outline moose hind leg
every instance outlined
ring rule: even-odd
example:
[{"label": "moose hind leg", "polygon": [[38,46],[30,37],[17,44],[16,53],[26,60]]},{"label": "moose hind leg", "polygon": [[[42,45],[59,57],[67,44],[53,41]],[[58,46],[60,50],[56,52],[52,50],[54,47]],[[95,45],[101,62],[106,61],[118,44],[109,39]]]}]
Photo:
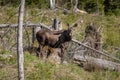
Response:
[{"label": "moose hind leg", "polygon": [[39,56],[40,52],[40,50],[39,46],[36,50],[36,56]]},{"label": "moose hind leg", "polygon": [[48,58],[50,55],[51,51],[52,50],[48,49],[46,58]]}]

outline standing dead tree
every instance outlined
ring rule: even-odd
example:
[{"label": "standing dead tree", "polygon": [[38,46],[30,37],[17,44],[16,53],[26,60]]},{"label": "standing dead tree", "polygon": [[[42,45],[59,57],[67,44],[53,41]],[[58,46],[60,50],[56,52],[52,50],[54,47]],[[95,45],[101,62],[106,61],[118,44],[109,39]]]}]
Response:
[{"label": "standing dead tree", "polygon": [[62,22],[57,19],[59,18],[55,18],[54,20],[53,18],[52,30],[62,30]]},{"label": "standing dead tree", "polygon": [[18,61],[18,72],[19,80],[24,80],[24,66],[23,68],[24,64],[23,66],[24,62],[23,48],[23,44],[22,39],[23,35],[22,30],[23,32],[23,22],[24,10],[25,0],[21,0],[20,3],[19,13],[18,24],[18,35],[17,40],[18,44],[17,47]]},{"label": "standing dead tree", "polygon": [[72,0],[74,1],[70,1],[74,3],[74,5],[73,12],[77,13],[77,12],[85,14],[88,12],[78,9],[78,0]]},{"label": "standing dead tree", "polygon": [[50,8],[53,9],[55,8],[55,0],[50,0]]},{"label": "standing dead tree", "polygon": [[[102,50],[102,37],[100,28],[98,28],[94,25],[92,24],[90,24],[86,27],[85,32],[85,40],[84,38],[83,43],[87,43],[88,47],[89,45],[90,47],[100,51]],[[88,49],[87,49],[85,53],[85,55],[87,55],[95,57],[100,58],[101,55],[92,50]]]},{"label": "standing dead tree", "polygon": [[[5,48],[4,39],[3,38],[4,37],[4,31],[0,31],[0,40],[2,43],[1,45],[4,46],[2,47],[3,50]],[[1,48],[1,47],[0,48]]]},{"label": "standing dead tree", "polygon": [[74,5],[75,3],[73,11],[76,12],[77,12],[78,8],[78,0],[74,0]]}]

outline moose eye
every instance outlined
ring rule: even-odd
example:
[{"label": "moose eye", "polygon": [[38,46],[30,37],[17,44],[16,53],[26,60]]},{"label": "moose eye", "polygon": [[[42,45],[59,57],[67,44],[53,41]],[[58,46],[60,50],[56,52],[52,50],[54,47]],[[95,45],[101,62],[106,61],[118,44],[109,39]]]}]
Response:
[{"label": "moose eye", "polygon": [[70,33],[70,36],[72,36],[72,33]]}]

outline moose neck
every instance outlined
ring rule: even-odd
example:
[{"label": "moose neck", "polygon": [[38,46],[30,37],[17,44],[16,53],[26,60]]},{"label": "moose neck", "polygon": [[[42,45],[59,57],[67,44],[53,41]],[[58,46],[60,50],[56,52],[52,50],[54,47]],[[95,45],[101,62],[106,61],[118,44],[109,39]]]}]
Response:
[{"label": "moose neck", "polygon": [[54,45],[50,45],[51,47],[58,48],[62,46],[62,44],[71,40],[71,37],[68,37],[64,35],[61,35],[58,40]]},{"label": "moose neck", "polygon": [[62,43],[59,39],[54,45],[55,48],[57,48],[61,47]]},{"label": "moose neck", "polygon": [[68,34],[62,34],[59,38],[59,42],[63,43],[67,42],[71,40],[71,36]]}]

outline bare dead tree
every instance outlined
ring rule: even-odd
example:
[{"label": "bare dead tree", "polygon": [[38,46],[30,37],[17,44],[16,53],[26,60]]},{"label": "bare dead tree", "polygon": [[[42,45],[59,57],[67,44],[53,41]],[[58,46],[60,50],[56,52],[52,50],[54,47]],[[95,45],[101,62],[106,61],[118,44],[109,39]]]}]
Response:
[{"label": "bare dead tree", "polygon": [[73,1],[74,5],[73,12],[78,13],[76,12],[86,14],[88,12],[78,9],[78,0],[75,0]]},{"label": "bare dead tree", "polygon": [[56,17],[53,21],[52,28],[52,30],[62,30],[62,22],[57,18]]},{"label": "bare dead tree", "polygon": [[78,1],[79,0],[75,0],[74,3],[75,4],[74,7],[73,11],[76,12],[77,12],[78,8],[77,9]]},{"label": "bare dead tree", "polygon": [[25,0],[20,0],[19,14],[18,21],[18,31],[17,44],[18,44],[17,47],[18,61],[18,74],[19,78],[18,76],[19,80],[24,80],[24,64],[23,66],[24,61],[23,48],[23,43],[22,38],[23,34],[22,30],[23,32],[23,22],[24,10]]},{"label": "bare dead tree", "polygon": [[[0,31],[0,40],[3,43],[1,45],[2,45],[2,49],[5,49],[5,43],[4,43],[4,39],[3,38],[4,37],[4,33],[5,33],[4,31]],[[0,49],[0,50],[2,50]],[[1,48],[1,47],[0,47]]]},{"label": "bare dead tree", "polygon": [[53,9],[55,8],[55,0],[50,0],[50,8]]}]

